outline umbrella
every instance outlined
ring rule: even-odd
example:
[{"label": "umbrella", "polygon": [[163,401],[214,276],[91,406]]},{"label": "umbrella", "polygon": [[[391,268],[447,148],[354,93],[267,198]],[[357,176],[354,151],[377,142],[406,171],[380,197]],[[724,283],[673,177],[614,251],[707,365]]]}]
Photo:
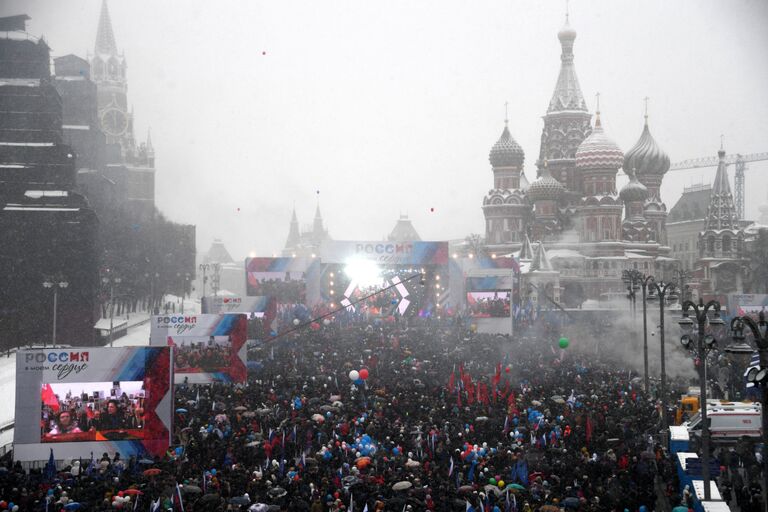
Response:
[{"label": "umbrella", "polygon": [[212,504],[214,503],[218,504],[220,500],[220,496],[217,494],[205,494],[199,499],[197,503],[204,504],[208,504],[208,503]]},{"label": "umbrella", "polygon": [[268,408],[260,408],[262,409],[258,409],[256,412],[259,416],[263,416],[268,415],[272,412],[272,410]]},{"label": "umbrella", "polygon": [[76,510],[81,508],[83,506],[79,503],[77,502],[71,502],[62,507],[66,510]]},{"label": "umbrella", "polygon": [[351,486],[357,483],[361,482],[361,480],[355,476],[354,475],[350,475],[343,478],[342,481],[345,486]]},{"label": "umbrella", "polygon": [[411,468],[420,466],[420,462],[409,459],[405,464],[405,466]]},{"label": "umbrella", "polygon": [[484,487],[485,492],[488,493],[492,493],[498,496],[500,495],[502,491],[498,487],[494,485],[489,484]]},{"label": "umbrella", "polygon": [[480,416],[475,419],[476,422],[483,422],[488,421],[489,418],[486,416]]},{"label": "umbrella", "polygon": [[154,461],[150,459],[144,458],[143,458],[138,461],[140,465],[141,464],[145,464],[143,465],[150,464],[154,464]]},{"label": "umbrella", "polygon": [[474,491],[475,490],[474,486],[470,485],[465,485],[458,488],[458,490],[459,493],[470,493]]},{"label": "umbrella", "polygon": [[142,495],[144,494],[141,490],[133,488],[130,488],[123,491],[123,493],[127,495]]},{"label": "umbrella", "polygon": [[188,410],[184,408],[178,408],[177,410],[176,408],[176,413],[184,414],[188,413]]},{"label": "umbrella", "polygon": [[194,400],[191,399],[186,402],[191,405],[192,404],[196,404],[197,402],[198,401]]},{"label": "umbrella", "polygon": [[558,398],[554,399],[553,397],[553,401],[558,404],[561,405],[566,403],[566,401],[562,398]]},{"label": "umbrella", "polygon": [[269,497],[273,499],[280,498],[286,495],[287,491],[283,488],[278,486],[270,489],[267,493]]},{"label": "umbrella", "polygon": [[219,414],[215,416],[215,421],[220,422],[225,422],[229,419],[228,418],[226,414]]},{"label": "umbrella", "polygon": [[393,483],[392,489],[396,491],[406,490],[412,487],[412,483],[409,481],[400,481],[394,484]]},{"label": "umbrella", "polygon": [[507,486],[507,489],[516,490],[525,490],[525,487],[521,485],[516,483],[512,483]]},{"label": "umbrella", "polygon": [[314,414],[311,417],[312,420],[318,423],[321,423],[325,421],[324,417],[320,414],[316,414],[318,413]]},{"label": "umbrella", "polygon": [[241,412],[243,412],[247,410],[247,407],[243,406],[238,406],[234,408],[234,411]]},{"label": "umbrella", "polygon": [[563,505],[567,508],[578,508],[580,504],[579,499],[575,497],[569,497],[564,500],[563,501]]},{"label": "umbrella", "polygon": [[201,488],[197,486],[193,485],[184,485],[181,489],[182,493],[187,494],[202,494],[203,492]]},{"label": "umbrella", "polygon": [[235,505],[246,505],[250,504],[250,499],[244,496],[237,496],[237,497],[230,498],[229,503]]},{"label": "umbrella", "polygon": [[328,405],[326,405],[320,407],[320,411],[325,412],[331,412],[338,413],[339,411],[340,410],[336,407]]},{"label": "umbrella", "polygon": [[533,400],[531,403],[532,405],[537,407],[542,405],[542,403],[541,402],[537,400]]},{"label": "umbrella", "polygon": [[158,468],[151,468],[146,470],[142,473],[146,476],[155,476],[163,472],[162,471],[162,470]]},{"label": "umbrella", "polygon": [[269,508],[270,507],[266,504],[261,503],[258,503],[251,505],[248,510],[250,512],[268,512]]},{"label": "umbrella", "polygon": [[371,458],[366,456],[358,458],[355,462],[355,463],[358,469],[363,469],[368,466],[371,462]]},{"label": "umbrella", "polygon": [[256,416],[256,413],[253,411],[246,411],[241,415],[245,418],[252,418]]},{"label": "umbrella", "polygon": [[257,441],[253,441],[246,444],[247,447],[255,447],[260,446],[261,442]]}]

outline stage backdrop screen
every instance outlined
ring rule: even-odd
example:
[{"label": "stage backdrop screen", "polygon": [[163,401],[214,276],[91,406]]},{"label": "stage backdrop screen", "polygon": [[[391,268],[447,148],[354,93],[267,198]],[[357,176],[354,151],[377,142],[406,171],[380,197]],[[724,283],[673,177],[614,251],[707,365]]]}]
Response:
[{"label": "stage backdrop screen", "polygon": [[204,314],[152,316],[150,336],[150,346],[175,346],[175,383],[185,383],[202,384],[215,382],[244,383],[247,378],[247,344],[247,318],[245,314]]},{"label": "stage backdrop screen", "polygon": [[121,348],[77,348],[19,351],[17,358],[16,408],[14,438],[14,457],[23,461],[47,460],[52,448],[56,459],[80,457],[89,458],[92,451],[96,455],[119,452],[121,457],[162,455],[169,448],[173,414],[171,347],[125,347]]}]

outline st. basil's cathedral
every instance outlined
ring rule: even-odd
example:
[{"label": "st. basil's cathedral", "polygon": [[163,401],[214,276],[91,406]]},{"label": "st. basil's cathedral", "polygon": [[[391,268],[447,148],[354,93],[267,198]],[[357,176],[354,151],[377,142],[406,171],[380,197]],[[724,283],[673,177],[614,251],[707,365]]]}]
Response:
[{"label": "st. basil's cathedral", "polygon": [[[537,178],[530,183],[523,172],[524,151],[511,135],[506,121],[501,136],[491,149],[489,157],[495,184],[483,199],[486,251],[493,255],[514,253],[524,264],[524,274],[540,273],[549,296],[567,307],[578,307],[587,299],[601,299],[626,290],[621,278],[624,269],[635,269],[659,279],[672,278],[676,265],[667,242],[666,224],[667,208],[660,198],[661,183],[671,161],[650,133],[647,116],[638,142],[625,154],[603,130],[598,103],[593,126],[576,74],[573,49],[577,33],[567,22],[557,34],[562,48],[560,73],[544,119],[539,156],[536,162]],[[616,176],[621,168],[630,178],[629,182],[617,193]]]}]

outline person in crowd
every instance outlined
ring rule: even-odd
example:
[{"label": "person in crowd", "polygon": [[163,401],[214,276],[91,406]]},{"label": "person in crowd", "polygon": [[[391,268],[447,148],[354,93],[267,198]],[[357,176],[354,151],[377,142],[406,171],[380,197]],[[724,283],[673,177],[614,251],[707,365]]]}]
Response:
[{"label": "person in crowd", "polygon": [[78,426],[78,425],[72,418],[72,414],[68,409],[60,412],[54,426],[50,429],[49,435],[56,435],[74,433],[81,433],[82,431]]}]

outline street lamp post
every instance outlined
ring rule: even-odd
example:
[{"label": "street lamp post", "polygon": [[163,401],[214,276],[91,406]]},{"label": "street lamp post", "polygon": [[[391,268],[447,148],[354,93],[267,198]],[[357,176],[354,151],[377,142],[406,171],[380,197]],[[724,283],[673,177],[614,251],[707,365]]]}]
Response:
[{"label": "street lamp post", "polygon": [[[765,313],[761,311],[757,322],[749,316],[736,317],[731,322],[734,342],[743,345],[745,341],[744,326],[748,327],[752,334],[759,356],[760,367],[750,369],[747,374],[748,382],[758,385],[762,388],[762,402],[761,406],[762,422],[761,426],[763,451],[762,458],[762,494],[763,510],[768,512],[768,470],[766,466],[768,462],[768,341],[768,323],[765,319]],[[741,352],[729,346],[731,352]]]},{"label": "street lamp post", "polygon": [[638,270],[633,269],[629,270],[624,270],[622,274],[623,280],[628,286],[629,298],[632,305],[633,319],[636,319],[636,295],[638,290],[642,290],[643,322],[643,344],[644,366],[644,388],[646,392],[649,392],[650,385],[649,378],[648,347],[647,334],[647,295],[648,283],[654,278],[651,276],[645,276]]},{"label": "street lamp post", "polygon": [[[707,416],[707,395],[706,362],[708,353],[715,348],[716,340],[714,336],[705,334],[707,323],[713,328],[724,326],[724,322],[720,317],[720,311],[721,307],[718,301],[712,300],[704,304],[701,298],[698,304],[688,300],[684,301],[682,307],[682,317],[678,322],[686,333],[681,338],[681,344],[699,359],[700,407],[702,430],[702,475],[704,486],[704,497],[705,501],[710,501],[710,482],[709,451],[710,433]],[[697,333],[693,333],[694,322],[690,317],[690,311],[693,311],[698,328]],[[711,319],[708,314],[710,310],[715,313]],[[696,346],[694,347],[694,335],[696,339]]]},{"label": "street lamp post", "polygon": [[[63,289],[68,287],[69,283],[63,279],[58,279],[50,278],[52,279],[47,279],[41,284],[46,288],[53,288],[53,315],[52,338],[52,348],[55,348],[56,344],[57,324],[57,303],[58,289],[61,288]],[[45,348],[45,340],[43,340],[43,348]]]},{"label": "street lamp post", "polygon": [[676,285],[673,283],[657,283],[653,279],[649,285],[651,292],[648,297],[648,301],[659,300],[659,305],[660,323],[659,327],[660,331],[660,360],[661,382],[662,422],[663,433],[665,440],[668,430],[668,418],[666,384],[665,357],[665,326],[664,313],[667,294],[669,297],[670,301],[678,299],[675,293]]},{"label": "street lamp post", "polygon": [[187,291],[187,284],[190,278],[190,273],[177,273],[177,277],[182,278],[181,312],[183,315],[184,311],[184,302]]},{"label": "street lamp post", "polygon": [[101,279],[103,283],[110,286],[110,296],[109,307],[110,319],[109,340],[109,344],[111,348],[113,345],[113,327],[114,305],[114,289],[115,285],[119,285],[122,280],[118,277],[105,277]]},{"label": "street lamp post", "polygon": [[204,300],[206,293],[207,275],[206,275],[209,269],[210,271],[211,265],[207,263],[201,263],[198,268],[203,274],[203,284],[202,297]]}]

